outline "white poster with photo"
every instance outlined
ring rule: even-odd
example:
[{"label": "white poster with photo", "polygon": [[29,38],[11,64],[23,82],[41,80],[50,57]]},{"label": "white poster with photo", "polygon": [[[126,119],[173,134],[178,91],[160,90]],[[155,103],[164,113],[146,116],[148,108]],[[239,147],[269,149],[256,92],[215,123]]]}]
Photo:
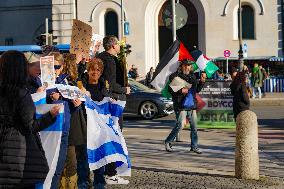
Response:
[{"label": "white poster with photo", "polygon": [[40,60],[41,75],[41,79],[42,85],[46,87],[46,88],[50,88],[55,85],[55,78],[54,61],[54,56],[44,56],[46,57],[41,57]]},{"label": "white poster with photo", "polygon": [[85,94],[77,87],[68,85],[56,84],[56,88],[58,89],[60,93],[64,98],[71,99],[71,100],[78,99],[82,101],[85,101]]},{"label": "white poster with photo", "polygon": [[169,85],[172,89],[175,93],[176,92],[181,89],[185,87],[189,89],[191,88],[192,84],[190,84],[181,78],[179,77],[175,77]]}]

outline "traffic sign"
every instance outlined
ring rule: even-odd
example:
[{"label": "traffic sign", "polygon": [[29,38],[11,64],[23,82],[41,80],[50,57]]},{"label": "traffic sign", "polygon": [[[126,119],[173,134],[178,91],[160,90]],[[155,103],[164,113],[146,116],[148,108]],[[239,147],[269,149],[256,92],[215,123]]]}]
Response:
[{"label": "traffic sign", "polygon": [[244,43],[243,46],[243,57],[246,57],[244,58],[248,57],[248,47],[247,43]]},{"label": "traffic sign", "polygon": [[224,57],[228,58],[228,56],[229,58],[231,54],[230,50],[224,50]]},{"label": "traffic sign", "polygon": [[130,25],[129,22],[125,22],[124,25],[124,35],[129,35],[130,34],[130,30],[129,29]]}]

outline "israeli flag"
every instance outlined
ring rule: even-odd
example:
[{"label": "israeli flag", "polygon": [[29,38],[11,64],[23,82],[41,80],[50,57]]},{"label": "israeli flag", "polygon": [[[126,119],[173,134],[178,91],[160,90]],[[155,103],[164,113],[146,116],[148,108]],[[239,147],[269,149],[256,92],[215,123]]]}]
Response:
[{"label": "israeli flag", "polygon": [[31,94],[33,101],[35,105],[35,106],[43,104],[46,104],[46,91],[42,91],[44,92],[40,92]]},{"label": "israeli flag", "polygon": [[[45,151],[45,153],[49,167],[49,171],[44,183],[43,188],[43,189],[47,189],[51,188],[52,180],[56,170],[57,164],[59,157],[60,148],[62,132],[63,128],[64,112],[64,106],[62,105],[58,115],[57,116],[55,123],[44,130],[40,132],[40,136],[43,148]],[[41,117],[44,114],[50,111],[52,107],[53,107],[57,104],[47,104],[43,105],[37,105],[36,110],[37,118]]]},{"label": "israeli flag", "polygon": [[[64,113],[64,106],[62,105],[60,110],[59,113],[56,118],[56,122],[44,130],[39,133],[44,151],[45,151],[45,156],[46,156],[49,167],[49,171],[44,183],[43,184],[38,184],[35,189],[44,189],[57,188],[58,179],[54,179],[56,174],[55,174],[58,168],[58,163],[61,161],[62,157],[59,157],[62,150],[66,151],[66,148],[63,148],[61,144],[62,138],[62,133],[66,124],[64,118],[65,118]],[[44,93],[36,93],[32,94],[32,98],[36,106],[36,118],[40,118],[41,117],[46,113],[50,111],[50,110],[55,106],[59,104],[46,104],[46,92],[42,92]],[[64,162],[65,161],[65,157],[63,157]]]},{"label": "israeli flag", "polygon": [[98,102],[92,101],[90,98],[86,97],[86,101],[85,103],[87,115],[87,146],[88,158],[89,166],[91,170],[95,170],[110,163],[115,162],[116,166],[117,174],[121,176],[131,176],[131,165],[125,140],[120,130],[118,122],[119,117],[122,115],[126,102],[124,101],[114,101],[109,98],[105,97],[102,101]]}]

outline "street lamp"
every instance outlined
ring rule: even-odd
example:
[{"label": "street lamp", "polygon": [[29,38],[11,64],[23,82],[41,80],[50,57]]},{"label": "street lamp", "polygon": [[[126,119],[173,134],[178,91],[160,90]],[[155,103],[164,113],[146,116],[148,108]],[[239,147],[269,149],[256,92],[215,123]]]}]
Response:
[{"label": "street lamp", "polygon": [[120,3],[121,9],[121,40],[125,39],[124,38],[124,9],[123,11],[124,7],[123,4],[123,0],[121,0],[121,5]]},{"label": "street lamp", "polygon": [[239,40],[239,44],[238,59],[239,57],[238,67],[239,71],[242,71],[243,69],[244,63],[243,56],[242,41],[242,13],[241,0],[239,0],[238,18],[238,32]]}]

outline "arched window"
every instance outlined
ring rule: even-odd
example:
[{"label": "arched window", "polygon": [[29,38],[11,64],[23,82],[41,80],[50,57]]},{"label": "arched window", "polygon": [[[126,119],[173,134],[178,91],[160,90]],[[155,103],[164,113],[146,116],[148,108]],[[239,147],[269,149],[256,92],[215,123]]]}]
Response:
[{"label": "arched window", "polygon": [[105,35],[113,35],[117,37],[118,37],[118,16],[116,12],[112,11],[108,11],[105,15]]},{"label": "arched window", "polygon": [[255,31],[254,16],[254,11],[252,7],[248,5],[243,5],[242,8],[242,38],[245,39],[255,39]]}]

